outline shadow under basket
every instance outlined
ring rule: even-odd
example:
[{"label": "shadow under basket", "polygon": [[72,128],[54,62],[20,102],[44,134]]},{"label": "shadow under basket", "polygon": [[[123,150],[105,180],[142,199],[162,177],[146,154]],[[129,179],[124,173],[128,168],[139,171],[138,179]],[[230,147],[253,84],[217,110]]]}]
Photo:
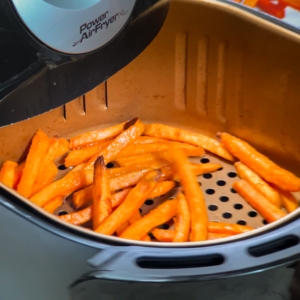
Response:
[{"label": "shadow under basket", "polygon": [[[63,106],[23,122],[0,128],[0,163],[8,159],[21,161],[34,133],[40,129],[50,136],[56,135],[68,138],[82,132],[108,126],[138,117],[145,123],[162,123],[194,131],[214,138],[217,131],[225,131],[244,139],[281,166],[300,176],[300,129],[299,122],[300,100],[300,37],[294,33],[228,4],[215,1],[172,0],[167,19],[161,31],[149,47],[138,57],[123,69],[90,92]],[[224,168],[209,175],[205,174],[198,177],[205,196],[210,220],[249,225],[258,228],[252,232],[219,240],[181,244],[131,241],[97,234],[91,231],[62,222],[54,215],[50,215],[6,187],[1,186],[1,204],[40,226],[65,238],[101,249],[100,254],[88,262],[97,269],[103,265],[111,271],[105,278],[121,279],[132,280],[159,281],[172,280],[207,279],[250,272],[291,262],[300,258],[300,232],[299,209],[273,224],[266,224],[261,216],[244,201],[232,188],[232,184],[237,178],[232,164],[207,153],[204,158],[192,159],[197,163],[219,162]],[[157,198],[144,204],[141,210],[145,213],[164,198]],[[66,204],[57,211],[68,210]],[[117,272],[123,270],[122,276]]]}]

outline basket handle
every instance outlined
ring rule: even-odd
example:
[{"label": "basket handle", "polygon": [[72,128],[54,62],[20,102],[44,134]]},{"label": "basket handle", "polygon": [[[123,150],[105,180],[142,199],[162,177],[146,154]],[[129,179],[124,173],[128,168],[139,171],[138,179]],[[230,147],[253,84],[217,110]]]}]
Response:
[{"label": "basket handle", "polygon": [[156,282],[215,279],[249,273],[259,270],[265,269],[292,262],[300,258],[300,219],[296,220],[275,230],[246,239],[231,243],[226,243],[216,246],[207,246],[192,248],[156,248],[131,246],[107,247],[87,262],[96,270],[91,273],[85,275],[83,280],[92,279],[109,279],[116,280]]}]

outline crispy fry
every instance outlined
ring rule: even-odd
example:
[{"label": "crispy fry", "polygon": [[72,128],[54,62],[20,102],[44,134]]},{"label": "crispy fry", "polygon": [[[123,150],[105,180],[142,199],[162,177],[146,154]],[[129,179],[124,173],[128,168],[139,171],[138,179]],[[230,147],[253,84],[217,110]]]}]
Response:
[{"label": "crispy fry", "polygon": [[96,161],[94,167],[93,195],[93,228],[95,229],[111,214],[112,210],[111,196],[109,183],[103,156],[100,156]]},{"label": "crispy fry", "polygon": [[92,146],[88,146],[80,149],[75,149],[69,152],[66,158],[64,163],[66,167],[69,167],[79,165],[79,164],[87,162],[91,157],[105,149],[111,142],[112,141],[105,141],[101,143],[98,143]]},{"label": "crispy fry", "polygon": [[276,186],[272,184],[270,185],[280,194],[282,201],[282,205],[286,210],[289,213],[293,212],[295,210],[299,207],[299,203],[295,196],[290,192],[281,190],[281,189]]},{"label": "crispy fry", "polygon": [[205,153],[203,148],[198,146],[198,147],[189,144],[181,143],[169,142],[165,141],[167,142],[161,142],[146,144],[133,144],[128,146],[120,152],[117,156],[118,157],[126,157],[135,155],[139,155],[149,153],[153,153],[163,151],[168,151],[171,145],[172,146],[177,146],[181,148],[187,156],[201,156]]},{"label": "crispy fry", "polygon": [[124,167],[132,165],[143,165],[148,163],[149,162],[158,161],[162,160],[162,159],[159,154],[159,152],[155,153],[149,153],[131,156],[126,157],[116,158],[115,161],[121,166],[119,167]]},{"label": "crispy fry", "polygon": [[149,136],[164,138],[168,140],[177,141],[186,143],[201,147],[208,151],[217,155],[230,161],[234,161],[233,156],[225,149],[222,146],[219,142],[213,139],[203,135],[185,130],[161,124],[150,124],[146,126],[144,135]]},{"label": "crispy fry", "polygon": [[58,216],[58,218],[66,222],[76,225],[81,225],[91,220],[92,214],[92,206],[90,206],[86,208],[79,211],[64,215]]},{"label": "crispy fry", "polygon": [[56,157],[60,147],[60,141],[56,138],[51,138],[50,140],[49,138],[49,143],[48,148],[46,152],[42,162],[41,167],[39,170],[38,175],[37,177],[42,176],[49,164],[53,162],[55,158]]},{"label": "crispy fry", "polygon": [[217,134],[221,137],[221,141],[224,147],[233,155],[238,158],[241,162],[247,166],[261,177],[267,181],[273,183],[282,189],[290,191],[295,192],[300,190],[300,179],[290,172],[283,169],[270,160],[265,156],[257,151],[251,146],[246,142],[227,133],[221,133]]},{"label": "crispy fry", "polygon": [[161,176],[161,172],[157,171],[151,171],[146,174],[143,178],[130,192],[122,204],[118,207],[116,209],[109,217],[104,220],[96,230],[99,233],[110,235],[112,234],[136,212],[148,197],[155,187]]},{"label": "crispy fry", "polygon": [[32,195],[32,191],[34,183],[38,175],[38,173],[41,167],[42,162],[46,154],[49,144],[49,138],[39,129],[33,138],[26,160],[21,179],[18,185],[17,190],[21,195],[28,198]]},{"label": "crispy fry", "polygon": [[21,162],[23,163],[17,164],[19,165],[15,168],[14,173],[15,173],[13,185],[13,189],[15,189],[16,190],[19,183],[21,179],[25,165],[25,161]]},{"label": "crispy fry", "polygon": [[167,230],[156,228],[154,228],[151,232],[155,238],[156,239],[161,242],[172,242],[174,237],[174,230]]},{"label": "crispy fry", "polygon": [[128,222],[130,225],[139,220],[142,218],[140,213],[138,209],[129,219]]},{"label": "crispy fry", "polygon": [[66,155],[69,151],[70,150],[69,147],[69,141],[63,138],[59,138],[59,147],[55,157],[55,159],[60,158],[62,156]]},{"label": "crispy fry", "polygon": [[140,240],[142,241],[151,242],[151,239],[147,233],[146,235],[141,238]]},{"label": "crispy fry", "polygon": [[131,225],[122,233],[120,237],[122,238],[135,240],[139,240],[145,235],[149,232],[155,227],[168,221],[175,216],[177,210],[178,200],[174,199],[165,202],[161,204],[139,220],[135,222]]},{"label": "crispy fry", "polygon": [[38,177],[37,178],[34,184],[32,191],[32,195],[34,195],[42,189],[48,185],[53,182],[58,173],[58,170],[56,166],[52,161],[51,164],[50,162],[45,170],[44,168],[44,173],[42,174]]},{"label": "crispy fry", "polygon": [[280,209],[281,205],[282,200],[280,194],[275,190],[267,183],[262,179],[254,172],[241,162],[238,162],[233,165],[237,168],[236,169],[238,174],[241,179],[245,179],[250,185],[264,196],[272,203]]},{"label": "crispy fry", "polygon": [[30,198],[31,201],[39,206],[42,206],[52,199],[58,196],[67,196],[75,191],[80,189],[93,183],[93,170],[81,170],[76,172],[69,174],[61,179],[56,181],[52,183],[47,186]]},{"label": "crispy fry", "polygon": [[208,231],[211,233],[216,233],[232,235],[244,233],[250,231],[254,229],[253,227],[248,226],[244,225],[234,224],[214,222],[209,222],[208,225]]},{"label": "crispy fry", "polygon": [[137,144],[148,144],[160,142],[163,142],[168,141],[166,139],[154,137],[145,136],[141,136],[139,137],[132,143]]},{"label": "crispy fry", "polygon": [[126,222],[122,224],[118,229],[117,227],[116,233],[118,237],[120,236],[129,225],[129,223],[127,220]]},{"label": "crispy fry", "polygon": [[189,208],[191,220],[191,228],[190,241],[199,241],[207,239],[207,225],[208,219],[205,201],[202,192],[195,176],[192,169],[191,165],[188,161],[181,149],[174,147],[172,150],[172,158],[174,163],[174,167],[176,174],[179,178],[182,185]]},{"label": "crispy fry", "polygon": [[0,182],[11,188],[13,188],[14,184],[15,174],[15,170],[18,165],[16,162],[10,161],[8,160],[3,163],[0,172]]},{"label": "crispy fry", "polygon": [[190,228],[190,214],[188,205],[185,196],[181,193],[179,193],[176,198],[178,199],[178,205],[176,215],[176,219],[174,233],[173,242],[184,242],[188,241],[188,237]]},{"label": "crispy fry", "polygon": [[252,206],[268,223],[273,222],[287,215],[286,214],[286,213],[279,209],[266,198],[258,192],[246,181],[242,179],[242,180],[233,183],[233,188]]},{"label": "crispy fry", "polygon": [[70,146],[69,144],[70,149],[74,149],[89,145],[93,143],[101,141],[105,141],[113,138],[120,134],[123,130],[126,123],[125,122],[106,128],[93,131],[84,133],[74,137],[70,139]]},{"label": "crispy fry", "polygon": [[64,196],[58,196],[51,200],[43,206],[43,209],[50,213],[54,213],[56,209],[62,205],[64,198]]}]

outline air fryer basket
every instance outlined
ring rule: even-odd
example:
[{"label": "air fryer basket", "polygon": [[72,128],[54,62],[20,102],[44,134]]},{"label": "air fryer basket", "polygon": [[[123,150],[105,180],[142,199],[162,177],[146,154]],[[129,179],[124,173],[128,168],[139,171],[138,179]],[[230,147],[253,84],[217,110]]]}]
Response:
[{"label": "air fryer basket", "polygon": [[[107,81],[85,95],[59,108],[37,117],[0,129],[0,162],[9,159],[20,161],[36,129],[40,128],[48,134],[69,137],[81,132],[121,122],[137,116],[146,123],[159,122],[195,131],[213,137],[217,131],[226,131],[246,140],[279,164],[300,176],[300,146],[298,118],[300,86],[300,38],[293,33],[229,5],[214,1],[172,0],[169,15],[163,28],[152,44],[135,60]],[[90,264],[99,270],[104,269],[111,272],[94,272],[92,276],[106,278],[153,281],[178,280],[219,277],[248,272],[293,261],[300,257],[300,231],[299,210],[272,224],[264,225],[263,219],[240,197],[231,188],[232,181],[236,180],[233,166],[222,160],[223,170],[213,173],[211,178],[206,175],[199,177],[206,199],[210,220],[247,224],[259,229],[242,235],[224,239],[195,243],[175,244],[138,242],[100,235],[88,230],[64,223],[1,185],[0,203],[43,228],[72,240],[102,249],[99,255],[90,260]],[[213,162],[220,160],[207,152],[206,157]],[[147,212],[147,205],[143,205],[142,210]],[[62,209],[70,209],[66,204]],[[154,204],[158,203],[160,199],[155,199]]]}]

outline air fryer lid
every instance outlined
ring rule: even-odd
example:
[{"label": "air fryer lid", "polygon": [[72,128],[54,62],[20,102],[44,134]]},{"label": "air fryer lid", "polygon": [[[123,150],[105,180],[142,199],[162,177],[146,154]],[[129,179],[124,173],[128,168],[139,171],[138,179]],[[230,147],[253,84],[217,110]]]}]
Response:
[{"label": "air fryer lid", "polygon": [[168,10],[169,2],[164,0],[130,1],[109,0],[101,1],[53,1],[34,1],[29,2],[5,0],[1,2],[0,19],[0,67],[1,71],[0,78],[0,126],[8,125],[34,116],[45,112],[64,104],[73,99],[80,96],[108,78],[127,64],[146,48],[159,31],[165,19]]}]

